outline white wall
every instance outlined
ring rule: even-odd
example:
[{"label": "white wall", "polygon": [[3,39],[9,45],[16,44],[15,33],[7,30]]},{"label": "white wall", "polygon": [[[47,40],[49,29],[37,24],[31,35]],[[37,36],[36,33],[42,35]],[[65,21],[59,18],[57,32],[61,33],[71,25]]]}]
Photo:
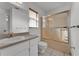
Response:
[{"label": "white wall", "polygon": [[[44,11],[38,6],[31,2],[28,2],[24,4],[23,7],[23,8],[27,8],[27,11],[30,7],[31,8],[39,13],[39,18],[42,16],[46,15],[45,12],[46,11]],[[30,28],[29,31],[32,35],[33,34],[39,35],[40,31],[39,33],[40,29],[39,31],[40,28],[36,29],[38,28]],[[40,18],[39,21],[40,22]],[[40,23],[38,24],[40,25]]]},{"label": "white wall", "polygon": [[7,16],[6,18],[7,14],[6,11],[4,9],[0,9],[0,34],[2,31],[3,33],[5,29],[8,33],[8,22],[6,20]]},{"label": "white wall", "polygon": [[[22,8],[26,8],[27,14],[27,16],[28,14],[27,19],[26,25],[28,25],[29,21],[28,20],[29,20],[29,16],[28,11],[29,13],[29,8],[31,8],[38,12],[39,13],[39,17],[46,15],[45,14],[45,13],[41,8],[36,5],[33,4],[35,3],[29,2],[25,3],[20,7]],[[16,27],[18,27],[14,25],[16,24],[12,25],[13,26],[15,27],[11,29],[14,29],[11,31],[16,32],[20,32],[22,30],[24,32],[25,30],[27,33],[29,29],[30,34],[31,33],[32,34],[38,34],[39,30],[40,29],[34,28],[30,28],[30,29],[27,27],[27,28],[28,30],[25,29],[16,29]],[[17,21],[17,20],[12,21],[15,23],[17,23],[16,25],[18,24]],[[16,17],[18,16],[14,16],[14,19],[18,18]],[[18,11],[15,11],[16,15]],[[22,16],[20,19],[23,18]],[[19,23],[22,22],[21,20]],[[21,14],[22,14],[22,13],[21,12]],[[19,13],[19,15],[20,15],[20,14]],[[22,26],[21,24],[23,23],[20,24]]]},{"label": "white wall", "polygon": [[[78,55],[79,57],[79,28],[72,28],[71,31],[71,35],[70,33],[71,37],[71,46],[74,47],[76,48],[74,50],[72,47],[72,52],[74,55]],[[79,7],[79,2],[77,3],[78,2],[74,2],[72,6],[71,13],[71,26],[75,25],[79,25],[79,8],[78,5]]]},{"label": "white wall", "polygon": [[[27,14],[26,14],[27,16],[23,16],[23,13],[19,11],[15,10],[10,11],[9,9],[7,13],[10,17],[9,17],[9,22],[8,23],[10,22],[10,24],[8,24],[9,27],[5,27],[8,28],[8,29],[10,32],[28,32],[28,30],[29,28],[28,28],[28,23],[30,22],[28,20],[29,20],[29,15],[28,12],[29,12],[29,8],[31,8],[33,9],[39,13],[39,17],[44,16],[45,15],[45,12],[40,7],[31,2],[25,2],[25,3],[23,2],[23,4],[21,6],[19,6],[20,8],[26,9],[26,12]],[[32,29],[31,32],[33,32],[34,33],[34,31]],[[13,5],[11,5],[14,8],[14,6]],[[10,12],[12,12],[12,15],[11,14]],[[12,19],[11,21],[10,19]],[[2,12],[2,10],[1,11]],[[19,17],[19,16],[21,16]],[[25,20],[26,19],[26,21]],[[11,24],[11,23],[13,23]],[[12,16],[12,17],[11,16]],[[22,20],[21,20],[22,19]],[[6,24],[5,24],[6,25]],[[37,30],[37,29],[36,30]]]},{"label": "white wall", "polygon": [[46,14],[46,12],[38,6],[33,3],[30,3],[30,6],[28,6],[38,12],[40,17],[43,16],[47,15]]},{"label": "white wall", "polygon": [[46,15],[46,12],[38,6],[32,2],[27,2],[23,3],[22,7],[26,9],[27,11],[30,7],[31,8],[39,13],[40,16],[42,16]]},{"label": "white wall", "polygon": [[29,20],[28,22],[29,18],[28,20],[28,14],[22,10],[18,9],[16,9],[12,8],[12,32],[19,33],[24,32],[28,32],[29,28],[28,27]]}]

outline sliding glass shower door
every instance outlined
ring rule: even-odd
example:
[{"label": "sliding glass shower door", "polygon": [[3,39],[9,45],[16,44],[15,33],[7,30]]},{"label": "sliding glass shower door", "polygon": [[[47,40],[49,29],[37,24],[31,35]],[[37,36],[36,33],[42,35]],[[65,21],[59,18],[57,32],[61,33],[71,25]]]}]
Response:
[{"label": "sliding glass shower door", "polygon": [[57,14],[45,17],[43,17],[42,22],[42,39],[45,41],[47,41],[49,46],[51,45],[54,49],[57,49],[64,52],[65,53],[69,53],[69,47],[68,40],[69,42],[68,37],[68,31],[69,33],[68,28],[68,11],[64,12],[58,13]]}]

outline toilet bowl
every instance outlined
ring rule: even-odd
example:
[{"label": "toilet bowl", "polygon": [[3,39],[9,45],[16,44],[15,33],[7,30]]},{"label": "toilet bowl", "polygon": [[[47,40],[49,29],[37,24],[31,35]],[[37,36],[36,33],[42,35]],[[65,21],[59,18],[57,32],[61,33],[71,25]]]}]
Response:
[{"label": "toilet bowl", "polygon": [[43,41],[40,41],[38,47],[39,48],[38,52],[41,54],[42,54],[46,51],[47,47],[47,43]]}]

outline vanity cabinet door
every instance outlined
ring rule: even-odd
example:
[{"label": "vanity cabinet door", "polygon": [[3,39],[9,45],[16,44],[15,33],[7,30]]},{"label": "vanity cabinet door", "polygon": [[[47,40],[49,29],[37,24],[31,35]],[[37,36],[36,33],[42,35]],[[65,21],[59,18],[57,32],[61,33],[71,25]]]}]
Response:
[{"label": "vanity cabinet door", "polygon": [[26,42],[23,47],[19,48],[22,49],[16,53],[15,56],[29,56],[29,41],[26,41]]},{"label": "vanity cabinet door", "polygon": [[38,56],[38,40],[39,42],[38,38],[36,38],[31,40],[30,41],[30,56]]},{"label": "vanity cabinet door", "polygon": [[18,52],[15,56],[29,56],[29,49],[22,49],[22,50]]}]

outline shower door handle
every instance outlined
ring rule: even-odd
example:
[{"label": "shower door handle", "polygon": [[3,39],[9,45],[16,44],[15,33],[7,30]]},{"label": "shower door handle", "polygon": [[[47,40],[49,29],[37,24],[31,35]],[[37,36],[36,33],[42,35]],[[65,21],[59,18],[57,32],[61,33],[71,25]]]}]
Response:
[{"label": "shower door handle", "polygon": [[75,25],[77,26],[72,26],[69,28],[79,28],[79,25]]}]

